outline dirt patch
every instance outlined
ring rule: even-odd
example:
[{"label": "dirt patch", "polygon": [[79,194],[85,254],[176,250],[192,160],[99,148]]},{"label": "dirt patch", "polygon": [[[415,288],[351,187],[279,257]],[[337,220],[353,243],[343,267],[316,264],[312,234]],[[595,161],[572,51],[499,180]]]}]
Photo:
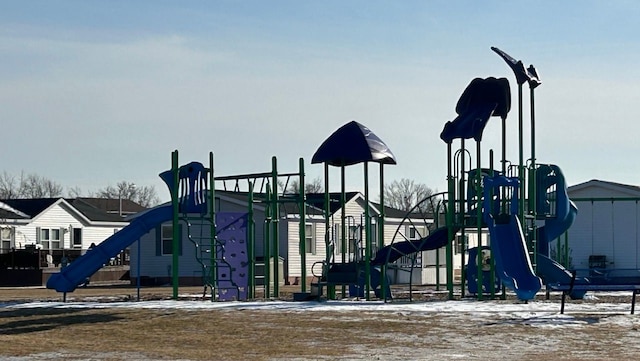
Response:
[{"label": "dirt patch", "polygon": [[[400,312],[349,310],[325,310],[321,311],[232,308],[210,309],[81,308],[6,308],[0,308],[0,339],[3,343],[0,358],[16,361],[53,360],[63,359],[76,360],[296,360],[458,360],[502,359],[509,360],[589,360],[636,359],[640,346],[635,340],[640,334],[640,318],[626,314],[585,314],[533,316],[479,312]],[[136,290],[128,288],[87,288],[73,293],[74,301],[102,301],[135,299]],[[1,302],[28,302],[27,292],[40,301],[60,301],[59,297],[47,290],[4,290],[0,291]],[[167,299],[172,296],[169,288],[146,288],[142,293],[143,299]],[[193,293],[187,298],[198,299],[201,288],[181,289],[182,294]],[[442,299],[442,293],[435,292],[424,299]],[[606,296],[608,301],[628,302],[615,296]],[[603,302],[599,297],[576,302]],[[203,302],[198,300],[181,301],[189,304]],[[506,299],[495,304],[518,302]]]}]

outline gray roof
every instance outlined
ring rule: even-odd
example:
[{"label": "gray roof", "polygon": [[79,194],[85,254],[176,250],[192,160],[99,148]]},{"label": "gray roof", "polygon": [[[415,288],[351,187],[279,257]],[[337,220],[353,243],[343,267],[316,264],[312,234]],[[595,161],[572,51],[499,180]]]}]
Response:
[{"label": "gray roof", "polygon": [[[118,215],[119,200],[92,198],[63,198],[67,203],[91,221],[122,222],[123,218]],[[24,219],[33,218],[37,216],[62,198],[35,198],[33,199],[14,199],[0,200],[3,203],[14,209],[27,215],[28,218],[4,208],[0,209],[0,217],[8,219]],[[128,212],[122,214],[130,214],[146,209],[136,203],[128,200],[123,200],[122,208]]]}]

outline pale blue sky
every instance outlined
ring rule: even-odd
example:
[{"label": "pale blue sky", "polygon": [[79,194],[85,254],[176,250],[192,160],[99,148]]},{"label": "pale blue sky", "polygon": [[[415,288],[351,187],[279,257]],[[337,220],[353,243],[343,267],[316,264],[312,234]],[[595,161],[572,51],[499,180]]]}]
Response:
[{"label": "pale blue sky", "polygon": [[[217,175],[269,171],[272,154],[278,157],[281,171],[296,171],[299,156],[307,160],[307,177],[321,176],[322,166],[308,164],[317,147],[337,128],[353,119],[367,126],[388,144],[397,157],[398,165],[387,167],[386,180],[409,178],[444,191],[446,172],[446,146],[438,137],[446,121],[453,120],[459,95],[474,77],[507,77],[512,84],[513,106],[508,119],[510,136],[508,157],[517,162],[517,95],[513,73],[489,47],[496,46],[539,70],[543,83],[536,91],[537,161],[560,165],[571,185],[594,178],[638,185],[637,139],[640,69],[640,1],[510,1],[243,1],[0,1],[0,116],[3,126],[3,170],[16,174],[23,171],[48,177],[67,187],[77,186],[89,191],[124,180],[155,187],[163,200],[169,197],[157,175],[170,166],[170,151],[179,149],[182,163],[195,160],[207,163],[209,150],[215,153]],[[486,127],[483,148],[498,151],[500,128],[497,120]],[[362,166],[349,169],[349,189],[362,189]],[[525,147],[529,147],[528,91],[525,87]]]}]

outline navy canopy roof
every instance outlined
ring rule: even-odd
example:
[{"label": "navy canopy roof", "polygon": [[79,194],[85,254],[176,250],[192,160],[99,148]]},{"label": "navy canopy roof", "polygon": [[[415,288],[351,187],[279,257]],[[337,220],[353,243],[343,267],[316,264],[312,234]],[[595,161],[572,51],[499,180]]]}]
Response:
[{"label": "navy canopy roof", "polygon": [[355,121],[351,121],[337,130],[327,138],[317,150],[312,158],[312,164],[321,163],[327,163],[334,166],[349,165],[365,162],[375,162],[383,164],[396,164],[395,157],[387,145],[368,128],[361,124]]},{"label": "navy canopy roof", "polygon": [[458,115],[453,121],[447,122],[440,136],[447,143],[451,143],[453,139],[459,138],[464,139],[474,138],[477,142],[481,140],[483,131],[488,121],[491,116],[499,116],[504,119],[506,118],[511,106],[511,99],[509,83],[506,78],[498,78],[490,77],[485,79],[479,78],[473,79],[461,96],[456,106],[456,111]]}]

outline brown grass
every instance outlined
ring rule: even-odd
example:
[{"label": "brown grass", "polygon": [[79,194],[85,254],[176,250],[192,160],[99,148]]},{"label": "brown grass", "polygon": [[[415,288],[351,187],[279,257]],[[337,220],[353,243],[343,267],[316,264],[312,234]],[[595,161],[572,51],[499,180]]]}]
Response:
[{"label": "brown grass", "polygon": [[[360,360],[445,360],[463,356],[467,359],[544,360],[579,360],[636,359],[640,348],[635,340],[640,335],[637,326],[626,328],[614,323],[599,322],[608,317],[636,317],[640,316],[573,315],[587,321],[586,325],[574,328],[537,328],[519,319],[490,322],[486,319],[447,314],[402,314],[395,312],[313,312],[309,311],[283,312],[274,310],[222,309],[215,310],[135,309],[109,308],[104,309],[50,308],[10,309],[0,307],[0,357],[15,356],[29,356],[33,359],[112,360],[128,359],[247,360],[317,359],[330,360],[341,358]],[[108,297],[125,300],[135,298],[136,290],[128,287],[110,288],[90,287],[76,291],[70,299],[83,300]],[[0,302],[27,300],[59,300],[60,296],[46,289],[0,289]],[[172,293],[169,288],[146,288],[142,294],[145,299],[169,298]],[[199,293],[201,288],[181,289],[181,293]]]}]

